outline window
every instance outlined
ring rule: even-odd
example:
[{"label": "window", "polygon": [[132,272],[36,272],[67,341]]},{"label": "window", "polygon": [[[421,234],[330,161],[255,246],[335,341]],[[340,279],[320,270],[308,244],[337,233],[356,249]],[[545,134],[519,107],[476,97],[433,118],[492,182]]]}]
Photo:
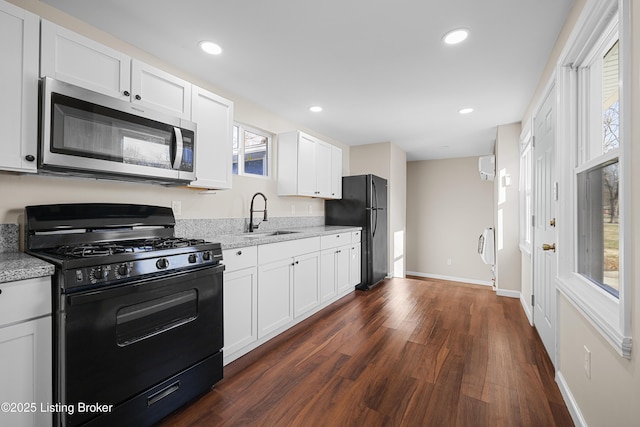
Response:
[{"label": "window", "polygon": [[621,82],[628,82],[631,74],[628,51],[631,28],[629,19],[631,0],[604,0],[585,4],[582,18],[569,39],[571,41],[560,58],[557,79],[559,91],[559,106],[558,133],[561,138],[557,150],[559,178],[560,208],[558,265],[558,288],[589,320],[609,343],[624,357],[631,358],[630,273],[631,264],[625,236],[629,234],[630,213],[628,192],[630,174],[628,166],[630,147],[625,138],[630,123],[628,85],[626,91],[620,91]]},{"label": "window", "polygon": [[619,157],[620,137],[619,133],[620,113],[618,36],[617,27],[614,22],[601,41],[594,48],[584,64],[578,68],[578,82],[584,89],[578,93],[578,100],[583,112],[582,121],[583,128],[578,141],[581,157],[575,170],[577,187],[577,272],[616,298],[619,298],[619,242],[620,238],[618,201],[619,197]]},{"label": "window", "polygon": [[232,170],[233,174],[241,175],[262,176],[268,177],[270,170],[269,162],[272,134],[241,124],[234,124],[233,129],[233,163]]}]

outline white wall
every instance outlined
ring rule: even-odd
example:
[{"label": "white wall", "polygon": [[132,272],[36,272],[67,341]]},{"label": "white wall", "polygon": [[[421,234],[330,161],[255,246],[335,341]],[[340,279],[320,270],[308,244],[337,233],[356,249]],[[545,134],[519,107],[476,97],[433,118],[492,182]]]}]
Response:
[{"label": "white wall", "polygon": [[477,251],[479,236],[485,228],[494,226],[493,219],[494,206],[493,199],[493,183],[489,181],[482,181],[479,174],[477,157],[408,162],[407,171],[407,228],[409,232],[407,236],[407,273],[489,285],[492,279],[490,266],[483,263]]},{"label": "white wall", "polygon": [[520,123],[498,126],[497,130],[495,150],[496,160],[496,176],[494,182],[495,215],[494,220],[496,232],[496,287],[499,294],[518,297],[521,290],[521,277],[519,243],[519,139],[521,128]]}]

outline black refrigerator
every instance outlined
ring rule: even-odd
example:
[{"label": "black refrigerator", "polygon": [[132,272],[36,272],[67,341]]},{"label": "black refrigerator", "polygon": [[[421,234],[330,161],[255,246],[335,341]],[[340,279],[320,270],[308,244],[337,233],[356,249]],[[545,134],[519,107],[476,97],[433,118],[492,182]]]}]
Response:
[{"label": "black refrigerator", "polygon": [[325,205],[325,225],[349,225],[362,227],[361,239],[362,243],[361,282],[355,289],[368,290],[386,277],[388,260],[387,249],[387,180],[374,175],[366,175],[348,176],[342,178],[342,200],[326,200]]}]

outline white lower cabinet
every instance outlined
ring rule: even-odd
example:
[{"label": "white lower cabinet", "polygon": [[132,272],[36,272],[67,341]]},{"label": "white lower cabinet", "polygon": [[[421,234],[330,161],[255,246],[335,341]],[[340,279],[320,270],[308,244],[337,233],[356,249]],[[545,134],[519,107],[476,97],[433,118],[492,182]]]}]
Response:
[{"label": "white lower cabinet", "polygon": [[292,272],[292,262],[289,258],[260,266],[258,272],[259,276],[258,291],[258,337],[261,338],[287,324],[293,320],[293,310],[292,287],[293,283]]},{"label": "white lower cabinet", "polygon": [[294,317],[298,317],[310,311],[315,308],[320,304],[319,293],[320,269],[320,253],[316,252],[294,258],[293,273],[294,312]]},{"label": "white lower cabinet", "polygon": [[354,287],[361,283],[361,243],[357,242],[352,245],[349,250],[350,262],[349,285]]},{"label": "white lower cabinet", "polygon": [[0,416],[0,426],[52,426],[52,415],[45,410],[52,401],[52,350],[51,337],[52,333],[51,314],[51,279],[47,277],[0,284],[0,379],[0,402],[3,406]]},{"label": "white lower cabinet", "polygon": [[257,341],[258,337],[257,306],[257,247],[249,247],[223,251],[223,260],[225,267],[223,287],[224,315],[224,349],[223,353],[225,360],[232,359],[235,353]]},{"label": "white lower cabinet", "polygon": [[[224,278],[224,363],[227,364],[259,346],[353,290],[352,247],[360,248],[359,235],[357,244],[352,243],[352,233],[301,239],[223,251],[223,262],[226,267]],[[332,247],[321,250],[322,245]],[[358,278],[360,273],[358,252]]]},{"label": "white lower cabinet", "polygon": [[[353,289],[355,285],[353,282],[355,272],[352,271],[353,258],[352,253],[354,248],[360,248],[359,235],[359,231],[357,238],[351,235],[355,233],[348,232],[324,236],[321,239],[322,254],[321,273],[321,302],[328,301],[337,296],[342,296]],[[360,276],[359,265],[357,275]]]}]

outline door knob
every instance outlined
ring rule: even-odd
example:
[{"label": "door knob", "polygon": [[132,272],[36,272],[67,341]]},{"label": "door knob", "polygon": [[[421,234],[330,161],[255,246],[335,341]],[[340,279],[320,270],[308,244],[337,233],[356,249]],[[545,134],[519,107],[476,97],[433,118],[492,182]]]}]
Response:
[{"label": "door knob", "polygon": [[543,243],[542,248],[544,251],[548,251],[550,250],[554,252],[556,251],[556,247],[555,243],[554,243],[550,245],[548,244],[544,244]]},{"label": "door knob", "polygon": [[554,218],[552,219],[551,219],[549,224],[550,224],[551,227],[555,227],[556,225],[556,219]]}]

